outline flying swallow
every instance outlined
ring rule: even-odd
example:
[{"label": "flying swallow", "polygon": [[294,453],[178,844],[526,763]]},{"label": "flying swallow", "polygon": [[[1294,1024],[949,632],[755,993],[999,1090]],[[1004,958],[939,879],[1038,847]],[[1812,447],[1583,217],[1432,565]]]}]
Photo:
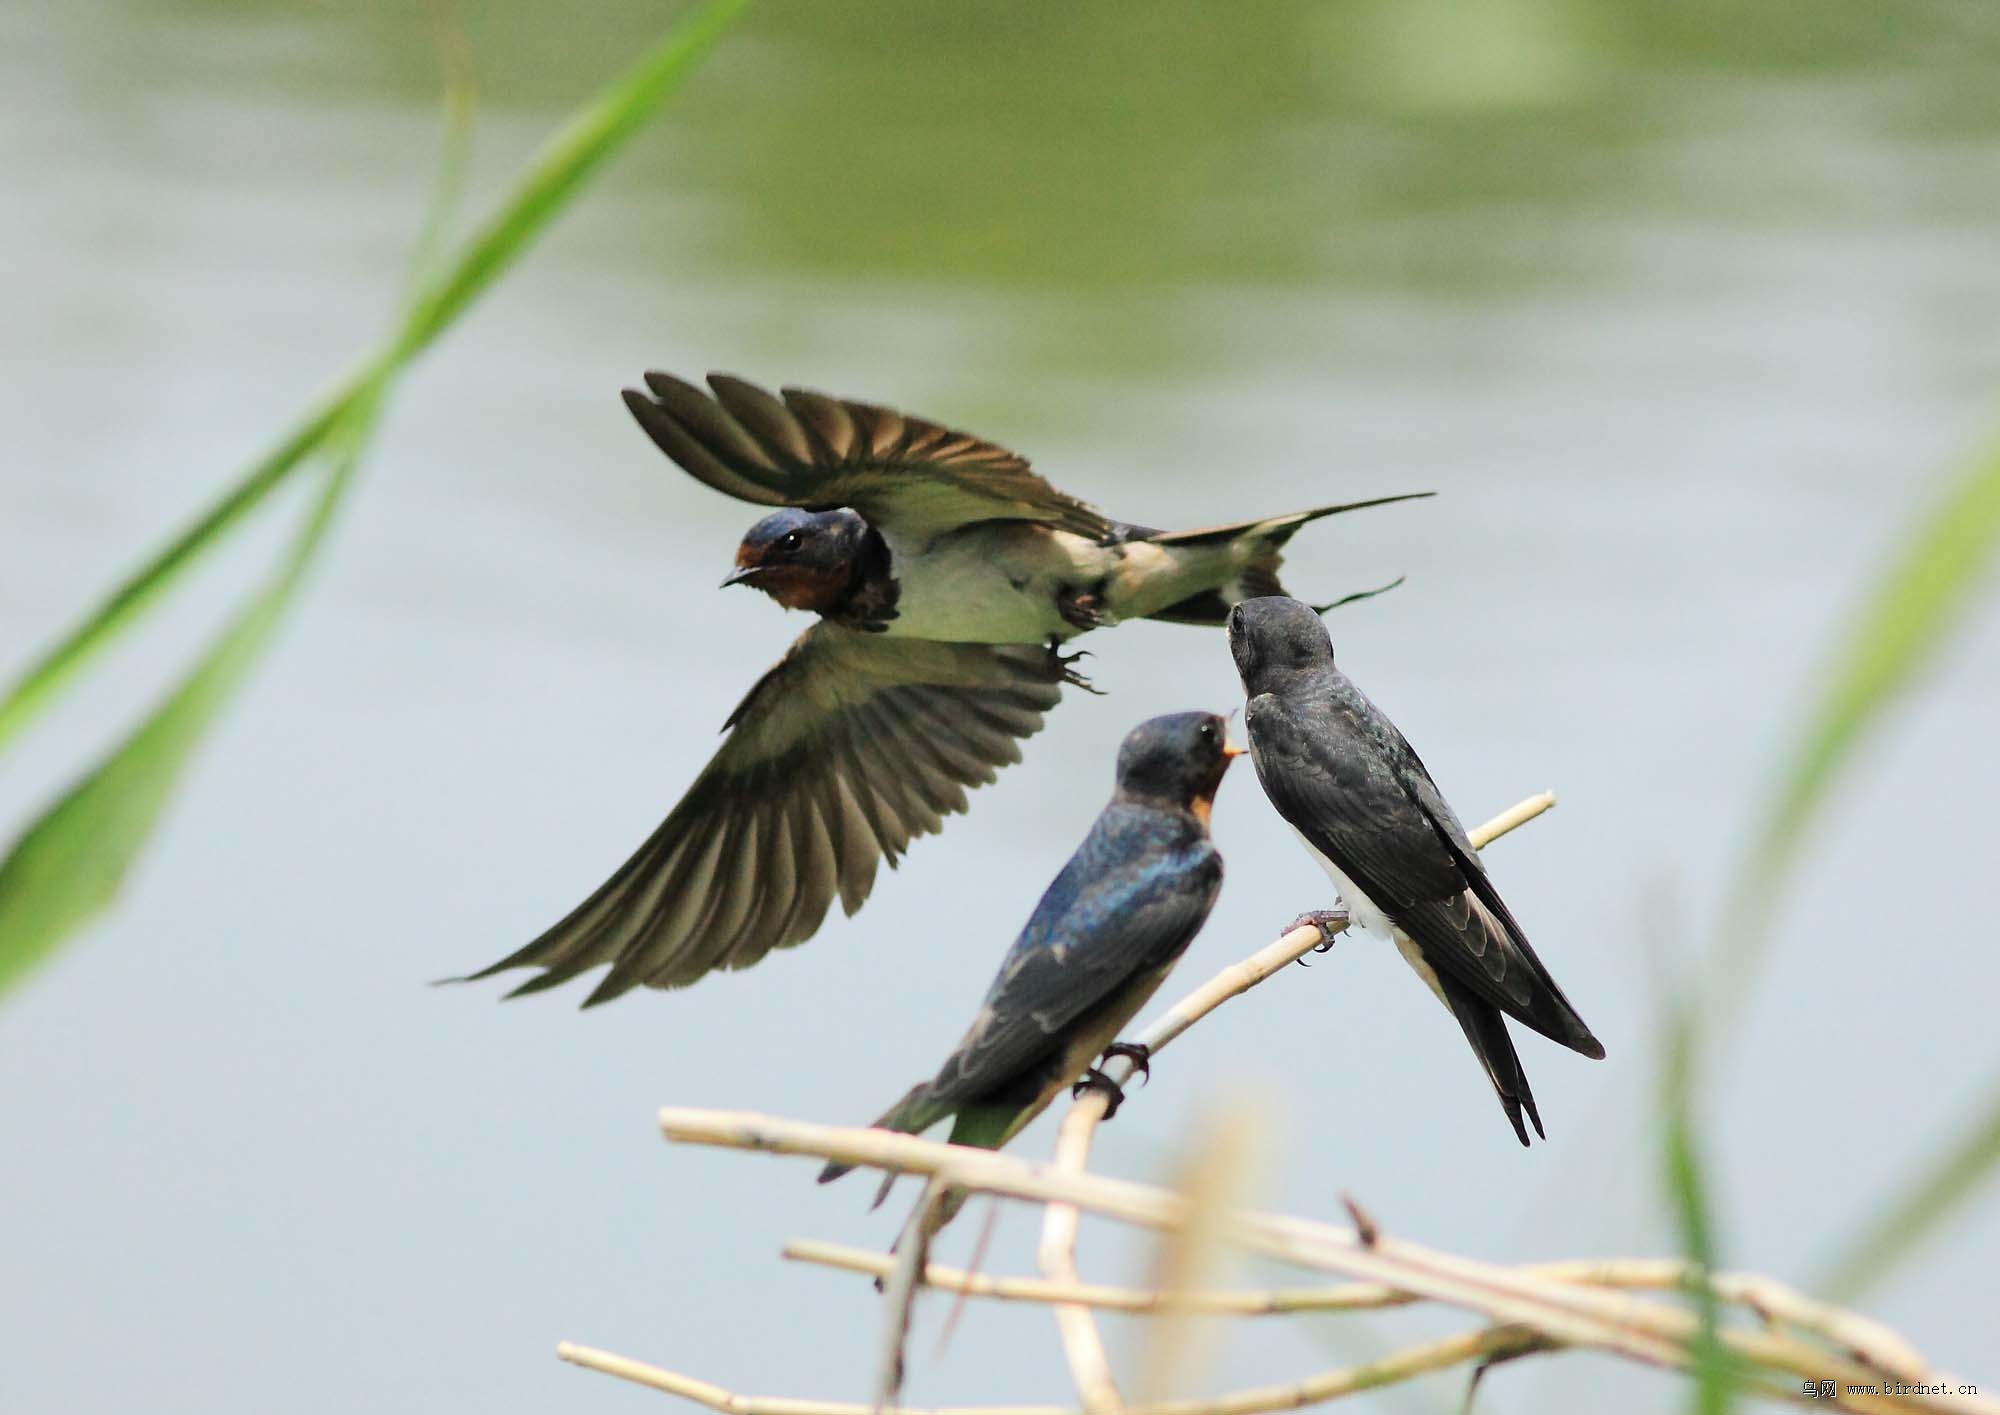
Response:
[{"label": "flying swallow", "polygon": [[1246,723],[1253,760],[1265,793],[1327,872],[1356,923],[1392,938],[1404,958],[1457,1019],[1523,1145],[1529,1144],[1523,1113],[1545,1139],[1537,1107],[1502,1014],[1586,1056],[1601,1060],[1604,1051],[1539,959],[1495,888],[1462,825],[1401,733],[1335,665],[1330,636],[1313,607],[1287,597],[1263,597],[1240,603],[1227,616],[1228,639],[1248,697]]},{"label": "flying swallow", "polygon": [[[1232,759],[1244,750],[1227,744],[1225,719],[1206,713],[1183,713],[1150,719],[1131,731],[1120,746],[1113,797],[1043,897],[1007,954],[970,1028],[934,1077],[914,1087],[875,1123],[876,1127],[916,1135],[952,1117],[951,1143],[991,1148],[1005,1144],[1072,1083],[1111,1085],[1091,1063],[1106,1053],[1127,1052],[1144,1065],[1144,1053],[1113,1041],[1160,985],[1205,922],[1222,883],[1222,863],[1207,831],[1213,797]],[[822,1170],[822,1184],[852,1167],[834,1163]]]},{"label": "flying swallow", "polygon": [[544,970],[514,994],[548,989],[598,965],[612,965],[585,1003],[603,1002],[636,986],[682,987],[719,968],[739,969],[814,935],[836,895],[851,916],[869,895],[878,866],[967,806],[965,793],[1020,757],[1018,742],[1038,730],[1066,682],[1085,686],[1058,645],[1089,629],[1143,617],[1218,626],[1235,601],[1278,592],[1281,548],[1303,524],[1340,512],[1428,495],[1390,496],[1176,534],[1111,520],[1042,480],[1021,457],[993,443],[883,408],[790,388],[778,396],[728,375],[710,375],[711,394],[660,372],[624,398],[641,427],[685,472],[727,495],[777,509],[748,530],[727,579],[819,616],[729,716],[727,740],[660,827],[606,883],[546,933],[473,977],[525,966]]}]

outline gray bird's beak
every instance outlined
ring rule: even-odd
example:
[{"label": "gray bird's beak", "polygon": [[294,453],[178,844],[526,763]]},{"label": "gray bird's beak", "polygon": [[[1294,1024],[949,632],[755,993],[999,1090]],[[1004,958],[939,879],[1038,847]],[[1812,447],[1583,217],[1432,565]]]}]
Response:
[{"label": "gray bird's beak", "polygon": [[734,570],[721,581],[719,587],[724,588],[746,582],[759,573],[764,567],[760,565],[741,566]]}]

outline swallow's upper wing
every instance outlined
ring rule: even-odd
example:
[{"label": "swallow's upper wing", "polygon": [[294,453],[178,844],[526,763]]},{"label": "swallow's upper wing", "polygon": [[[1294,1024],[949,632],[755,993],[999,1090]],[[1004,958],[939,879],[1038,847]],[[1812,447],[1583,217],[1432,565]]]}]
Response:
[{"label": "swallow's upper wing", "polygon": [[914,837],[942,829],[942,816],[966,808],[965,788],[992,781],[998,767],[1019,760],[1018,740],[1035,733],[1060,696],[1061,669],[1043,649],[922,641],[869,635],[821,622],[801,635],[784,658],[762,677],[730,717],[728,739],[661,826],[605,884],[544,935],[474,977],[520,966],[547,969],[516,992],[542,991],[603,962],[614,965],[587,1002],[607,1001],[636,985],[671,987],[689,984],[714,969],[749,967],[771,950],[803,942],[815,932],[836,894],[851,915],[869,894],[880,857],[893,863]]},{"label": "swallow's upper wing", "polygon": [[1473,993],[1541,1033],[1587,1054],[1602,1056],[1602,1050],[1537,956],[1492,885],[1460,823],[1399,731],[1343,678],[1337,693],[1302,704],[1267,694],[1251,699],[1246,719],[1260,780],[1277,810],[1417,942],[1432,965],[1458,979]]},{"label": "swallow's upper wing", "polygon": [[827,509],[850,506],[886,532],[921,539],[968,523],[997,519],[1033,521],[1102,541],[1112,534],[1107,518],[1035,475],[1024,458],[996,444],[884,408],[787,387],[780,396],[729,375],[709,375],[713,395],[660,371],[646,374],[647,392],[628,388],[623,396],[634,417],[662,450],[689,474],[730,496],[762,505]]},{"label": "swallow's upper wing", "polygon": [[[971,1028],[928,1087],[928,1098],[950,1108],[975,1100],[1062,1047],[1067,1028],[1116,1001],[1135,983],[1149,988],[1180,955],[1207,918],[1221,884],[1221,858],[1204,836],[1155,811],[1116,804],[1108,808],[1045,894],[1002,965]],[[1144,998],[1127,1001],[1134,1010]]]}]

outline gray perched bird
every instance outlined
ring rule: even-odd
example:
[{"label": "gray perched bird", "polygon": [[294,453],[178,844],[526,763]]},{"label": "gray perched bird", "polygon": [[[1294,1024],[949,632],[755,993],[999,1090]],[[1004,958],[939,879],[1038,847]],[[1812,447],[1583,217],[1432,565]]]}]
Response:
[{"label": "gray perched bird", "polygon": [[[1128,734],[1119,752],[1114,795],[1036,908],[1007,954],[970,1028],[933,1078],[916,1086],[874,1123],[877,1127],[916,1135],[951,1117],[951,1143],[998,1149],[1073,1083],[1112,1085],[1092,1064],[1099,1056],[1124,1052],[1145,1066],[1144,1051],[1113,1041],[1156,990],[1203,925],[1221,887],[1222,864],[1207,829],[1214,793],[1238,749],[1227,744],[1225,719],[1206,713],[1184,713],[1150,719]],[[819,1175],[825,1183],[852,1168],[835,1162]]]},{"label": "gray perched bird", "polygon": [[1605,1052],[1541,962],[1491,881],[1462,825],[1401,733],[1335,665],[1330,636],[1313,607],[1286,596],[1250,599],[1229,611],[1228,639],[1248,697],[1246,723],[1253,761],[1266,795],[1327,871],[1355,923],[1392,938],[1405,959],[1458,1020],[1523,1145],[1530,1143],[1522,1112],[1545,1139],[1535,1101],[1502,1014],[1590,1058],[1601,1059]]},{"label": "gray perched bird", "polygon": [[659,828],[603,886],[539,938],[473,977],[519,967],[544,969],[515,993],[537,992],[609,963],[587,1006],[643,986],[684,987],[713,970],[741,968],[813,936],[836,896],[851,916],[868,896],[878,867],[966,806],[966,789],[994,780],[1070,683],[1085,686],[1057,645],[1089,629],[1145,617],[1216,626],[1238,599],[1277,592],[1281,549],[1298,528],[1325,515],[1412,498],[1393,496],[1174,534],[1111,520],[1048,484],[1018,455],[984,440],[876,406],[789,388],[778,396],[736,378],[711,374],[711,393],[658,372],[624,397],[639,425],[688,474],[729,496],[777,509],[749,529],[725,584],[756,587],[781,604],[820,616],[734,710],[725,743]]}]

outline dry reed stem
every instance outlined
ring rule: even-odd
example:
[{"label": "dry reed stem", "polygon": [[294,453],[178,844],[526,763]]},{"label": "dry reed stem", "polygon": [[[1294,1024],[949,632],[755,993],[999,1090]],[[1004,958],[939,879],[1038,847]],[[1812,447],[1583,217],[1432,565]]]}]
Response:
[{"label": "dry reed stem", "polygon": [[[1594,1348],[1663,1368],[1682,1369],[1699,1323],[1694,1314],[1678,1306],[1585,1285],[1554,1282],[1512,1269],[1430,1250],[1386,1235],[1364,1246],[1350,1229],[1298,1218],[1245,1211],[1230,1218],[1231,1242],[1291,1265],[1326,1271],[1482,1313],[1495,1323],[1523,1325],[1561,1345]],[[1006,1155],[864,1128],[821,1126],[742,1113],[670,1109],[661,1112],[662,1129],[673,1140],[836,1159],[842,1162],[944,1177],[961,1188],[1036,1202],[1066,1204],[1151,1229],[1176,1227],[1184,1217],[1185,1201],[1157,1187],[1097,1175],[1068,1173]],[[1729,1329],[1721,1334],[1725,1345],[1748,1362],[1802,1377],[1876,1385],[1881,1375],[1853,1361],[1775,1333]],[[2000,1404],[1977,1396],[1852,1396],[1842,1408],[1860,1411],[1957,1411],[1969,1415],[2000,1415]]]},{"label": "dry reed stem", "polygon": [[[1053,1282],[1045,1279],[986,1275],[931,1263],[921,1276],[924,1285],[967,1296],[1026,1303],[1069,1303],[1122,1314],[1149,1315],[1168,1311],[1208,1315],[1256,1316],[1385,1309],[1421,1302],[1417,1295],[1377,1283],[1229,1291],[1167,1292],[1099,1284]],[[1882,1375],[1911,1382],[1939,1379],[1905,1338],[1875,1320],[1805,1297],[1776,1280],[1756,1274],[1724,1271],[1710,1279],[1719,1299],[1751,1310],[1768,1323],[1814,1334]],[[1579,1260],[1525,1265],[1515,1270],[1534,1278],[1623,1290],[1684,1291],[1695,1276],[1694,1266],[1682,1258]],[[790,1260],[872,1276],[886,1275],[897,1262],[894,1257],[858,1247],[801,1239],[786,1244],[781,1255]]]},{"label": "dry reed stem", "polygon": [[898,1243],[898,1252],[882,1285],[885,1316],[878,1380],[878,1406],[891,1406],[900,1394],[905,1372],[905,1349],[921,1273],[928,1264],[929,1245],[948,1217],[941,1215],[953,1188],[942,1176],[932,1176],[906,1223]]},{"label": "dry reed stem", "polygon": [[[1126,1415],[1260,1415],[1301,1408],[1392,1385],[1470,1362],[1497,1361],[1547,1348],[1545,1338],[1519,1327],[1495,1326],[1407,1348],[1372,1362],[1332,1369],[1293,1383],[1249,1388],[1210,1400],[1184,1400],[1129,1407]],[[559,1359],[702,1405],[725,1415],[1087,1415],[1079,1408],[1042,1405],[1000,1405],[923,1408],[742,1395],[719,1386],[623,1356],[568,1342],[558,1345]],[[1749,1380],[1745,1389],[1776,1399],[1807,1403],[1798,1391]],[[1857,1409],[1838,1398],[1810,1404],[1832,1410]]]}]

